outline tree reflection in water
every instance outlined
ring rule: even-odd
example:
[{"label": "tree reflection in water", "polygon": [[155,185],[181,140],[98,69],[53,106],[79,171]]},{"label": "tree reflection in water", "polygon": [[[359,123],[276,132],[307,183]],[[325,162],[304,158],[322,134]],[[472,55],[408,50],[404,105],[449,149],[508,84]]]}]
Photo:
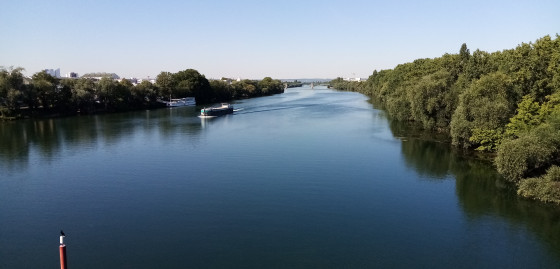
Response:
[{"label": "tree reflection in water", "polygon": [[390,121],[390,128],[394,136],[401,139],[401,151],[408,166],[427,178],[444,180],[450,175],[455,178],[456,190],[458,201],[468,219],[474,220],[489,216],[498,216],[515,225],[524,225],[549,247],[550,252],[560,257],[560,208],[554,205],[545,204],[520,198],[516,195],[514,186],[509,185],[497,172],[491,160],[491,156],[478,155],[473,152],[464,152],[455,148],[443,137],[421,129],[419,126],[409,123]]}]

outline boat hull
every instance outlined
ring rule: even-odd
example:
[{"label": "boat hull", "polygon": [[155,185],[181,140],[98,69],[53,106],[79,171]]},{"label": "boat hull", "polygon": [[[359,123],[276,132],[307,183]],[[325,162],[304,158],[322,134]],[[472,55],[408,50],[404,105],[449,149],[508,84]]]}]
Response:
[{"label": "boat hull", "polygon": [[220,116],[228,114],[232,114],[234,111],[234,109],[232,105],[226,104],[224,104],[220,107],[205,108],[201,109],[201,116],[205,117],[214,116]]}]

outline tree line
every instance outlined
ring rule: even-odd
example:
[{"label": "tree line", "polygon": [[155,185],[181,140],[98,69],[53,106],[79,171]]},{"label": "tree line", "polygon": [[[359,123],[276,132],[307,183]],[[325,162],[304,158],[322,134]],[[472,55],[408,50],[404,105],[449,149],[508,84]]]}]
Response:
[{"label": "tree line", "polygon": [[198,104],[204,104],[281,93],[285,90],[281,81],[266,77],[261,80],[243,80],[239,81],[209,80],[197,71],[193,69],[187,69],[176,73],[162,72],[157,76],[155,85],[148,81],[133,85],[130,81],[123,79],[119,81],[108,75],[98,80],[86,77],[75,79],[62,79],[56,78],[43,71],[33,74],[31,78],[24,77],[22,73],[23,68],[0,68],[0,118],[9,119],[32,116],[71,115],[79,113],[91,113],[121,111],[161,107],[163,100],[168,100],[172,98],[195,97]]},{"label": "tree line", "polygon": [[509,181],[515,184],[519,195],[548,202],[560,203],[560,38],[545,36],[532,43],[522,43],[515,48],[491,53],[479,50],[471,53],[466,44],[462,45],[457,54],[448,54],[432,59],[418,59],[412,62],[398,65],[393,69],[376,71],[364,82],[349,82],[339,78],[331,81],[331,86],[340,90],[357,91],[370,96],[386,110],[391,117],[398,120],[419,122],[424,128],[448,135],[454,146],[493,153],[496,169]]}]

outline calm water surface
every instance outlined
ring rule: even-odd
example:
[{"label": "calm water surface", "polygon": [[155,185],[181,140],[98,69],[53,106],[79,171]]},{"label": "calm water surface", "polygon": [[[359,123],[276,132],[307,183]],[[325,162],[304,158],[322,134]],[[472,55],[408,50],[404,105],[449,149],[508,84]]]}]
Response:
[{"label": "calm water surface", "polygon": [[74,268],[411,268],[557,268],[560,263],[560,211],[554,207],[518,199],[496,174],[489,163],[456,153],[445,143],[436,141],[387,119],[383,112],[373,108],[364,95],[306,87],[289,89],[284,94],[236,102],[236,114],[208,120],[197,119],[199,108],[174,108],[129,113],[0,123],[0,268],[59,268],[58,235],[60,228],[65,230],[69,267]]}]

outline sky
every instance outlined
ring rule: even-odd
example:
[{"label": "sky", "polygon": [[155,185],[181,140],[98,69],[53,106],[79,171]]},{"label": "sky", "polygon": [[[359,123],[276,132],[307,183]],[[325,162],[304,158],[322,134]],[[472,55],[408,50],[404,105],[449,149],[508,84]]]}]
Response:
[{"label": "sky", "polygon": [[94,0],[54,0],[46,1],[18,0],[3,2],[0,8],[0,67],[25,67],[25,75],[30,76],[44,69],[60,69],[62,75],[73,71],[80,75],[92,72],[115,73],[122,77],[153,78],[163,71],[176,72],[187,69],[195,69],[210,79],[218,79],[222,77],[256,79],[271,77],[276,79],[305,78],[368,77],[374,70],[391,69],[397,65],[418,59],[439,57],[446,53],[457,53],[464,42],[472,53],[477,49],[489,52],[515,48],[518,44],[533,42],[547,34],[554,38],[560,33],[560,0],[507,1],[497,0],[472,1],[350,0],[339,1],[323,0],[280,0],[276,1],[256,0],[222,1],[202,0],[198,1],[142,0]]}]

